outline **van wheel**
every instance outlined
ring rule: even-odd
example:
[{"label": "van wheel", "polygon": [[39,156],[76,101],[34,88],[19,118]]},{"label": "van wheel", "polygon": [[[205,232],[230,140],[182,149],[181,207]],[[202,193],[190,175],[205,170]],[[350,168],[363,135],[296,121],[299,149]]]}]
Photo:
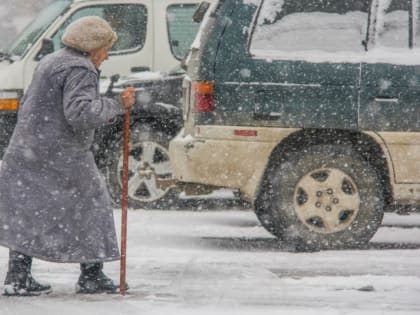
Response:
[{"label": "van wheel", "polygon": [[[128,175],[129,179],[128,190],[128,196],[129,206],[133,208],[152,209],[166,209],[176,205],[177,197],[171,186],[161,185],[155,179],[164,179],[168,180],[173,179],[173,171],[169,160],[168,147],[171,137],[162,131],[155,130],[147,125],[138,125],[131,128],[130,135]],[[112,147],[112,153],[108,162],[105,174],[107,183],[111,197],[117,206],[121,206],[122,190],[123,139],[118,139]]]},{"label": "van wheel", "polygon": [[275,165],[267,175],[263,190],[255,205],[256,213],[264,227],[283,241],[291,242],[304,249],[326,249],[355,247],[365,245],[372,238],[382,222],[384,205],[384,192],[378,175],[371,165],[347,145],[315,145],[298,152],[288,152],[280,164]]}]

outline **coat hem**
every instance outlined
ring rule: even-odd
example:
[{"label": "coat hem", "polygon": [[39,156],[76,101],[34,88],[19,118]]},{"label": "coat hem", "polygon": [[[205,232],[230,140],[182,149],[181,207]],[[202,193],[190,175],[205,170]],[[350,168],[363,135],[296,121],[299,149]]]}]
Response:
[{"label": "coat hem", "polygon": [[0,245],[14,251],[16,251],[28,256],[45,261],[49,262],[60,263],[89,263],[108,262],[113,261],[120,260],[120,256],[111,257],[99,258],[92,259],[78,260],[60,260],[51,258],[36,254],[32,253],[26,249],[22,249],[14,246],[10,246],[10,245],[0,241]]}]

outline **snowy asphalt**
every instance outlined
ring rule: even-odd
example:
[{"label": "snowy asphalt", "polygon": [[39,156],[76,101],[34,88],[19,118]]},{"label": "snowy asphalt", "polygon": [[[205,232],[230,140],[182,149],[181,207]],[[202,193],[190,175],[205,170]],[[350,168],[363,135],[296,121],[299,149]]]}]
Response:
[{"label": "snowy asphalt", "polygon": [[[251,210],[215,210],[197,211],[153,211],[129,210],[127,276],[130,287],[130,294],[124,297],[117,295],[76,295],[73,288],[78,276],[78,265],[50,263],[34,260],[33,274],[36,278],[52,283],[54,292],[47,296],[24,298],[0,297],[0,315],[97,314],[321,314],[420,314],[420,214],[405,216],[387,214],[383,225],[367,247],[359,250],[327,251],[308,253],[297,253],[289,246],[278,242],[260,226]],[[106,263],[105,271],[116,280],[119,276],[119,262]],[[4,275],[7,268],[7,250],[0,247],[0,275]],[[116,222],[119,230],[120,211],[116,210]]]}]

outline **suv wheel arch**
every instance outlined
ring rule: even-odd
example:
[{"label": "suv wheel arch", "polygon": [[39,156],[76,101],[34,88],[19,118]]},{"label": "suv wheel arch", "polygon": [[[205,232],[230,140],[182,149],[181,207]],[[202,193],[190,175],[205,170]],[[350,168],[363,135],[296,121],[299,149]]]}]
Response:
[{"label": "suv wheel arch", "polygon": [[280,167],[282,163],[286,163],[290,156],[294,154],[298,156],[305,153],[309,149],[314,146],[339,146],[344,145],[350,148],[352,152],[360,158],[361,162],[368,164],[377,175],[380,183],[383,187],[383,208],[392,203],[392,190],[388,166],[382,150],[379,144],[373,139],[367,135],[362,133],[339,130],[306,130],[304,129],[292,134],[286,138],[276,146],[271,155],[254,201],[254,208],[257,216],[263,226],[273,234],[277,235],[275,219],[272,215],[271,211],[267,208],[267,191],[272,190],[272,183],[270,179],[274,171]]}]

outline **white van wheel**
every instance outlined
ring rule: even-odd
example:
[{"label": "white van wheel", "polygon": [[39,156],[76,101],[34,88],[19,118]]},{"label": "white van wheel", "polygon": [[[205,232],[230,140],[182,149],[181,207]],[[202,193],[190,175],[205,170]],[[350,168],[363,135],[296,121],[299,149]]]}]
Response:
[{"label": "white van wheel", "polygon": [[[145,125],[132,128],[130,135],[129,162],[128,168],[129,174],[129,178],[128,195],[130,208],[157,209],[171,208],[177,201],[177,196],[168,185],[160,185],[157,179],[163,179],[168,180],[173,179],[173,172],[169,161],[168,146],[170,138],[166,133],[152,129],[150,126]],[[106,178],[112,199],[114,200],[116,204],[120,204],[122,189],[122,167],[123,163],[122,150],[122,138],[115,143],[111,160],[106,170]]]}]

